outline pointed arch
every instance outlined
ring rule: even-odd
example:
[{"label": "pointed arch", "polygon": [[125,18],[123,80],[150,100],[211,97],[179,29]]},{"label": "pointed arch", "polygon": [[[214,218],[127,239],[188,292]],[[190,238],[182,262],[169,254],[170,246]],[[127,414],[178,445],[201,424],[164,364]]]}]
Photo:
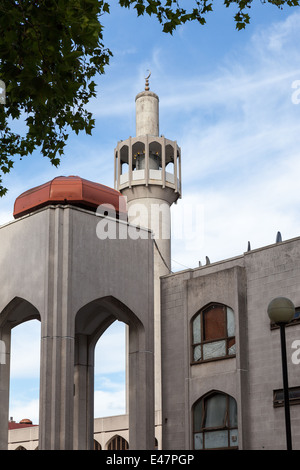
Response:
[{"label": "pointed arch", "polygon": [[12,328],[23,322],[34,319],[41,320],[40,314],[37,308],[29,301],[21,297],[16,296],[8,303],[0,313],[0,328],[5,326],[8,321],[11,328]]},{"label": "pointed arch", "polygon": [[196,401],[192,407],[193,443],[194,450],[215,449],[238,449],[238,434],[237,405],[236,400],[230,395],[218,390],[211,390]]},{"label": "pointed arch", "polygon": [[129,444],[127,440],[123,437],[119,435],[115,435],[109,440],[106,446],[107,450],[128,450],[129,448]]},{"label": "pointed arch", "polygon": [[77,312],[75,320],[75,330],[76,334],[88,335],[91,339],[92,343],[95,344],[100,337],[109,326],[116,320],[118,320],[134,328],[143,330],[144,328],[141,322],[138,318],[124,303],[112,296],[104,296],[106,297],[96,298],[85,305]]},{"label": "pointed arch", "polygon": [[22,297],[16,296],[8,302],[4,308],[0,311],[0,339],[2,342],[2,351],[3,349],[3,342],[5,346],[5,365],[3,371],[0,375],[1,403],[0,416],[0,449],[7,449],[7,433],[9,410],[10,380],[11,347],[11,341],[12,329],[23,323],[34,319],[41,320],[40,314],[37,308],[29,301]]},{"label": "pointed arch", "polygon": [[[134,312],[121,301],[112,296],[106,296],[101,298],[96,298],[82,307],[77,313],[75,319],[75,364],[74,369],[75,373],[74,380],[75,385],[74,406],[75,411],[74,424],[75,447],[79,449],[87,448],[91,449],[93,445],[94,382],[94,358],[95,346],[99,338],[114,321],[118,320],[128,325],[127,355],[129,392],[129,434],[133,448],[153,448],[152,431],[154,435],[154,413],[147,413],[147,409],[153,411],[153,389],[149,386],[153,377],[153,351],[150,336],[146,335],[146,328]],[[144,426],[151,426],[151,431],[144,432]],[[140,416],[145,416],[144,422]],[[144,438],[145,442],[140,444]]]},{"label": "pointed arch", "polygon": [[96,440],[94,438],[94,450],[102,450],[101,444]]}]

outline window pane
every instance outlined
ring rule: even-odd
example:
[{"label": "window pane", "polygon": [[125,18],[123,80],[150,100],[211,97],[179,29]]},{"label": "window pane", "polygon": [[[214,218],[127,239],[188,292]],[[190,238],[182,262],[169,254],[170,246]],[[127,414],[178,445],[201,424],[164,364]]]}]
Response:
[{"label": "window pane", "polygon": [[206,449],[219,448],[227,448],[228,446],[228,431],[226,430],[220,430],[222,431],[206,432],[205,435],[205,447]]},{"label": "window pane", "polygon": [[228,354],[231,355],[235,354],[236,352],[235,338],[228,340]]},{"label": "window pane", "polygon": [[283,390],[279,390],[275,392],[275,395],[276,399],[282,401],[280,400],[284,400],[284,394]]},{"label": "window pane", "polygon": [[217,394],[209,397],[205,400],[205,423],[204,428],[212,428],[226,425],[225,424],[225,420],[227,405],[227,399],[225,395],[221,394]]},{"label": "window pane", "polygon": [[231,427],[237,427],[238,423],[237,422],[237,405],[235,400],[233,397],[229,397],[229,420],[230,418],[229,425]]},{"label": "window pane", "polygon": [[234,336],[235,334],[235,322],[233,310],[228,307],[227,308],[227,336]]},{"label": "window pane", "polygon": [[203,433],[196,433],[198,434],[194,434],[194,449],[196,450],[203,449]]},{"label": "window pane", "polygon": [[201,360],[201,355],[202,357],[201,350],[201,346],[199,345],[195,347],[194,348],[194,352],[193,357],[194,361],[198,361]]},{"label": "window pane", "polygon": [[200,343],[201,341],[201,327],[200,318],[201,320],[200,314],[194,319],[193,324],[193,344]]},{"label": "window pane", "polygon": [[289,397],[290,401],[292,399],[299,399],[300,397],[300,388],[292,388],[294,389],[289,389]]},{"label": "window pane", "polygon": [[202,400],[196,404],[194,408],[194,432],[200,431],[202,429],[202,425],[203,407],[203,400]]},{"label": "window pane", "polygon": [[238,430],[236,429],[232,430],[230,430],[230,447],[237,447],[238,445]]},{"label": "window pane", "polygon": [[207,310],[203,312],[204,328],[204,340],[212,340],[220,338],[224,338],[226,336],[225,313],[225,308],[221,306],[217,306]]},{"label": "window pane", "polygon": [[221,357],[226,355],[226,340],[222,340],[224,341],[217,341],[203,345],[203,359],[208,359],[217,357]]}]

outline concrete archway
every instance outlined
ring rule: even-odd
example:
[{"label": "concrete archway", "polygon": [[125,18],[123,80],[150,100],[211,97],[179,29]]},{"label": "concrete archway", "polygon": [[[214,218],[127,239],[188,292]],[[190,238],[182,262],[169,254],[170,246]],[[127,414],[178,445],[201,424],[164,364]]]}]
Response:
[{"label": "concrete archway", "polygon": [[[101,216],[95,216],[94,212],[70,205],[51,205],[33,212],[0,229],[2,265],[8,268],[0,272],[2,299],[0,310],[0,340],[5,343],[5,362],[9,363],[10,328],[28,319],[41,317],[41,352],[39,424],[39,449],[44,450],[71,450],[75,448],[91,448],[90,400],[87,394],[90,393],[92,376],[89,370],[92,366],[91,355],[96,341],[115,318],[126,323],[130,331],[130,406],[131,448],[141,449],[152,448],[154,427],[154,409],[153,405],[154,385],[153,362],[154,348],[153,283],[153,241],[151,237],[134,239],[130,237],[109,238],[99,239],[97,229]],[[0,363],[0,447],[7,448],[8,399],[9,367]],[[113,223],[126,229],[130,226],[116,218]],[[2,342],[1,359],[3,363],[3,346]],[[84,424],[80,431],[80,422]]]},{"label": "concrete archway", "polygon": [[5,352],[0,364],[0,401],[1,405],[0,410],[0,450],[7,450],[8,440],[9,401],[10,366],[11,334],[12,328],[26,321],[34,319],[40,320],[40,315],[36,307],[30,302],[20,297],[15,296],[0,313],[0,339],[2,347]]},{"label": "concrete archway", "polygon": [[143,324],[129,308],[118,300],[111,296],[108,296],[93,300],[79,310],[75,319],[75,355],[74,378],[75,389],[74,396],[74,449],[93,449],[94,373],[94,352],[97,341],[110,325],[116,320],[122,321],[128,325],[129,333],[128,361],[129,371],[129,439],[131,449],[150,449],[154,439],[154,425],[153,390],[147,384],[153,375],[153,355],[147,344],[147,338]]}]

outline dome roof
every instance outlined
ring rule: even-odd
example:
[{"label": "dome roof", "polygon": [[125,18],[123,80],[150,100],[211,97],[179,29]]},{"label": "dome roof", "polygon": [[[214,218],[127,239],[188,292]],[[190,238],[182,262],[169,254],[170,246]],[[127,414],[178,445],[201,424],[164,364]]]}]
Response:
[{"label": "dome roof", "polygon": [[20,423],[21,424],[28,424],[32,425],[32,421],[29,419],[25,418],[21,420]]},{"label": "dome roof", "polygon": [[14,210],[14,218],[18,218],[22,216],[33,212],[40,208],[50,205],[59,204],[67,204],[72,205],[90,210],[95,211],[99,205],[113,205],[117,214],[126,212],[125,198],[117,191],[104,185],[86,180],[76,176],[60,176],[46,183],[31,189],[23,193],[15,199]]}]

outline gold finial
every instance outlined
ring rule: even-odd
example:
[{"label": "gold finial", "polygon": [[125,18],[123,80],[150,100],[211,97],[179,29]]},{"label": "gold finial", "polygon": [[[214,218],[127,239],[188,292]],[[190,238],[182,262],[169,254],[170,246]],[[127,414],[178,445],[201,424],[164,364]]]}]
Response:
[{"label": "gold finial", "polygon": [[151,75],[151,71],[148,70],[149,73],[147,77],[145,77],[145,91],[149,91],[150,90],[149,83],[149,79]]}]

